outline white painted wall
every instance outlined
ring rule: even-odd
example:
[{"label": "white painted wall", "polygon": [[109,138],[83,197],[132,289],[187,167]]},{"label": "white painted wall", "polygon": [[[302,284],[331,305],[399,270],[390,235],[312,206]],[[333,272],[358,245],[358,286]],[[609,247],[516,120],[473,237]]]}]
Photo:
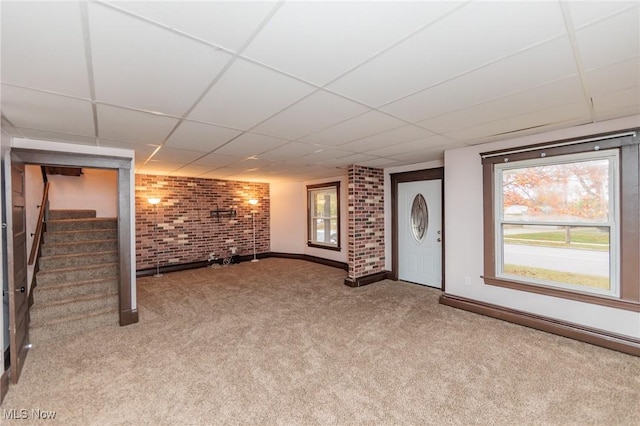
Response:
[{"label": "white painted wall", "polygon": [[270,239],[271,251],[283,253],[300,254],[304,253],[305,244],[306,222],[306,206],[305,212],[301,212],[300,207],[305,202],[302,189],[304,185],[300,182],[279,182],[270,184]]},{"label": "white painted wall", "polygon": [[[347,262],[347,230],[348,208],[348,175],[311,181],[286,183],[276,182],[270,184],[270,196],[271,218],[270,226],[271,238],[271,250],[275,252],[298,254],[305,254],[335,261]],[[335,182],[340,180],[340,203],[341,221],[340,225],[341,243],[341,251],[326,250],[307,246],[307,194],[306,189],[307,185]]]},{"label": "white painted wall", "polygon": [[[34,236],[32,236],[35,232],[40,211],[39,206],[41,202],[44,189],[44,184],[41,171],[40,166],[30,165],[25,165],[25,194],[27,241],[27,256],[29,256],[34,242]],[[28,288],[30,291],[35,265],[27,265],[27,280]]]},{"label": "white painted wall", "polygon": [[83,209],[96,210],[97,217],[117,217],[117,172],[113,170],[83,168],[83,175],[79,176],[47,175],[50,183],[50,209]]},{"label": "white painted wall", "polygon": [[[599,133],[626,129],[640,126],[640,115],[621,119],[591,124],[508,140],[445,151],[445,214],[446,228],[445,265],[446,293],[552,318],[634,337],[640,339],[640,313],[607,307],[493,286],[485,285],[481,276],[483,272],[483,218],[482,167],[479,153],[494,150],[577,137],[587,136]],[[465,285],[465,277],[470,277],[470,285]]]},{"label": "white painted wall", "polygon": [[[131,184],[129,193],[130,207],[130,222],[132,226],[131,239],[130,243],[131,249],[130,256],[134,261],[136,248],[135,239],[135,175],[133,166],[135,162],[135,151],[123,149],[63,143],[59,142],[29,139],[25,138],[13,138],[11,141],[11,147],[45,151],[51,151],[67,153],[75,153],[104,156],[118,157],[131,160],[130,179]],[[132,309],[137,309],[136,276],[135,267],[131,267],[131,293]]]},{"label": "white painted wall", "polygon": [[418,163],[410,165],[386,168],[384,170],[384,231],[385,253],[385,269],[390,271],[392,267],[392,217],[391,194],[391,174],[413,171],[430,169],[442,167],[444,163],[442,159],[428,162]]}]

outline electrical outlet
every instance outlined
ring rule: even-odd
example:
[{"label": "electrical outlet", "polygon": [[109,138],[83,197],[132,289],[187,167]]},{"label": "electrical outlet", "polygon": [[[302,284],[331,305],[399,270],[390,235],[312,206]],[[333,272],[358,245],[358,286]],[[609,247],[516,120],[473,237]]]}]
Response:
[{"label": "electrical outlet", "polygon": [[471,281],[469,276],[466,276],[464,280],[465,284],[465,285],[469,286],[471,285]]},{"label": "electrical outlet", "polygon": [[235,255],[237,250],[237,248],[235,247],[231,247],[230,250],[232,255]]}]

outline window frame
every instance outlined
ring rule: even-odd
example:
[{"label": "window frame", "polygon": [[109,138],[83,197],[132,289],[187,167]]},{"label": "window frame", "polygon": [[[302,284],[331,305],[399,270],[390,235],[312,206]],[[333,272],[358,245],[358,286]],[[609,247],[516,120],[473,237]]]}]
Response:
[{"label": "window frame", "polygon": [[[497,278],[519,280],[518,276],[509,274],[504,272],[504,238],[503,225],[571,226],[578,227],[596,227],[609,228],[609,273],[610,290],[606,291],[572,284],[533,279],[521,276],[521,280],[531,285],[540,285],[592,294],[616,297],[620,297],[619,260],[619,197],[619,150],[615,149],[607,150],[591,151],[552,157],[542,157],[512,162],[498,163],[494,165],[496,176],[494,184],[495,214],[494,234],[496,251],[496,274]],[[548,165],[569,164],[605,158],[608,162],[609,193],[608,210],[608,221],[580,222],[572,221],[558,222],[529,220],[525,222],[521,221],[504,219],[503,172],[515,169]]]},{"label": "window frame", "polygon": [[[483,172],[484,254],[484,273],[483,277],[485,284],[541,294],[640,312],[640,177],[639,166],[640,154],[637,133],[639,129],[630,129],[616,132],[526,146],[503,150],[481,153]],[[617,275],[619,276],[619,296],[607,295],[533,283],[497,273],[498,242],[497,217],[499,213],[497,206],[496,184],[497,174],[495,165],[507,162],[519,162],[543,157],[561,162],[562,157],[569,158],[573,154],[602,151],[617,149],[619,157],[617,174],[619,207],[617,220],[618,238],[615,243],[618,247]]]},{"label": "window frame", "polygon": [[[341,217],[340,206],[341,202],[340,195],[340,181],[331,182],[311,185],[307,185],[307,246],[310,247],[336,251],[341,251],[341,235],[340,231],[341,225]],[[329,190],[334,189],[336,193],[336,198],[337,214],[336,213],[337,228],[336,245],[316,241],[312,239],[312,215],[313,211],[312,204],[312,195],[315,191],[324,190]]]}]

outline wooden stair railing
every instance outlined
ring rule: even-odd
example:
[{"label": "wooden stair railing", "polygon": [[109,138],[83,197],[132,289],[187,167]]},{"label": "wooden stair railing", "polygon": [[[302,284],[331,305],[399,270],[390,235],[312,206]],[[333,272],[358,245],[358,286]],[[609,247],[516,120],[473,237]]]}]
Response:
[{"label": "wooden stair railing", "polygon": [[28,261],[28,265],[33,265],[36,259],[41,244],[43,239],[43,235],[45,218],[45,214],[48,209],[48,195],[50,183],[47,181],[44,188],[42,200],[40,206],[40,210],[38,218],[37,226],[34,235],[33,233],[34,238],[30,254]]}]

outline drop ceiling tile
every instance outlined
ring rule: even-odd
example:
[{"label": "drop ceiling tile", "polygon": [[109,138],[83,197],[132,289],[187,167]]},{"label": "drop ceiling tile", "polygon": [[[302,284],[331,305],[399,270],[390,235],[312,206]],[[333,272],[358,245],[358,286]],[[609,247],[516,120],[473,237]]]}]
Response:
[{"label": "drop ceiling tile", "polygon": [[268,69],[243,60],[237,60],[226,72],[189,115],[190,118],[206,122],[220,124],[243,129],[248,129],[275,114],[292,103],[311,93],[315,88],[292,78]]},{"label": "drop ceiling tile", "polygon": [[589,70],[611,64],[634,57],[640,56],[640,6],[624,12],[576,31],[577,42],[585,68]]},{"label": "drop ceiling tile", "polygon": [[566,3],[568,4],[574,27],[575,28],[579,28],[595,21],[597,21],[614,14],[637,5],[637,1],[571,1]]},{"label": "drop ceiling tile", "polygon": [[429,137],[404,143],[391,145],[386,147],[367,151],[367,154],[383,157],[392,157],[413,152],[422,151],[426,149],[431,149],[435,147],[440,147],[449,144],[453,144],[454,141],[446,137],[439,135],[435,135]]},{"label": "drop ceiling tile", "polygon": [[336,159],[329,160],[321,162],[320,164],[326,167],[335,167],[342,168],[346,169],[349,165],[358,164],[361,162],[369,161],[378,159],[378,157],[371,155],[358,153],[347,157],[343,157]]},{"label": "drop ceiling tile", "polygon": [[319,91],[252,129],[256,132],[293,140],[297,139],[367,111],[366,107],[324,91]]},{"label": "drop ceiling tile", "polygon": [[559,5],[551,2],[477,2],[470,3],[416,35],[346,75],[327,87],[333,90],[373,106],[379,106],[428,87],[551,38],[564,34],[566,30]]},{"label": "drop ceiling tile", "polygon": [[135,164],[141,164],[148,159],[151,154],[157,149],[158,145],[148,144],[139,144],[128,142],[113,140],[105,138],[99,138],[98,146],[135,150]]},{"label": "drop ceiling tile", "polygon": [[236,136],[242,133],[241,131],[218,126],[189,121],[183,121],[169,138],[165,146],[169,147],[209,153],[224,144]]},{"label": "drop ceiling tile", "polygon": [[99,136],[102,138],[112,139],[137,143],[144,143],[161,144],[179,121],[174,118],[125,109],[102,104],[98,104],[97,109]]},{"label": "drop ceiling tile", "polygon": [[285,2],[248,47],[244,54],[247,56],[317,84],[324,84],[419,27],[437,18],[456,6],[456,3],[442,2]]},{"label": "drop ceiling tile", "polygon": [[318,149],[312,153],[307,155],[300,158],[300,160],[305,161],[306,164],[316,164],[328,160],[350,156],[354,154],[354,152],[338,149],[326,148]]},{"label": "drop ceiling tile", "polygon": [[586,78],[592,96],[596,96],[603,95],[636,86],[640,86],[640,57],[636,57],[618,63],[592,70],[586,73]]},{"label": "drop ceiling tile", "polygon": [[423,162],[432,161],[444,158],[444,148],[433,148],[420,151],[416,151],[412,153],[408,153],[395,156],[393,158],[402,163],[398,165],[413,164]]},{"label": "drop ceiling tile", "polygon": [[366,113],[350,119],[305,137],[300,140],[304,142],[318,144],[326,146],[334,146],[381,132],[406,125],[406,123],[398,119],[377,111],[370,111]]},{"label": "drop ceiling tile", "polygon": [[273,160],[288,160],[310,154],[317,150],[317,146],[296,142],[292,142],[275,148],[260,155],[260,159]]},{"label": "drop ceiling tile", "polygon": [[16,128],[24,137],[32,139],[53,141],[70,143],[96,146],[95,137],[84,136],[78,135],[38,130],[34,129]]},{"label": "drop ceiling tile", "polygon": [[237,138],[216,150],[216,154],[230,155],[245,158],[257,155],[285,144],[289,142],[288,140],[252,133],[245,133]]},{"label": "drop ceiling tile", "polygon": [[196,160],[193,164],[198,165],[202,165],[214,167],[222,167],[239,162],[242,158],[226,155],[224,155],[213,153],[200,158]]},{"label": "drop ceiling tile", "polygon": [[170,173],[175,170],[179,169],[183,164],[179,163],[171,163],[156,161],[152,161],[154,160],[148,162],[143,166],[136,170],[136,173],[146,174],[161,175],[166,175]]},{"label": "drop ceiling tile", "polygon": [[199,176],[203,174],[211,171],[215,167],[200,165],[190,164],[180,168],[170,173],[171,175],[176,176]]},{"label": "drop ceiling tile", "polygon": [[152,161],[156,161],[176,163],[180,163],[184,164],[192,162],[205,155],[203,152],[192,151],[188,150],[171,148],[165,146],[158,150],[152,158]]},{"label": "drop ceiling tile", "polygon": [[217,1],[213,2],[195,1],[158,2],[138,1],[129,1],[125,2],[113,2],[112,4],[141,16],[201,39],[231,50],[238,50],[272,9],[275,3],[270,1],[248,2]]},{"label": "drop ceiling tile", "polygon": [[622,90],[592,97],[595,111],[599,114],[604,114],[611,111],[631,109],[640,107],[640,85]]},{"label": "drop ceiling tile", "polygon": [[77,2],[2,2],[1,49],[1,73],[3,82],[57,92],[85,98],[89,98],[89,86],[80,16],[80,9]]},{"label": "drop ceiling tile", "polygon": [[[640,106],[636,105],[630,107],[617,109],[600,111],[596,110],[596,120],[601,121],[613,119],[618,118],[636,116],[640,116]],[[639,122],[635,126],[640,126],[640,120],[636,120]]]},{"label": "drop ceiling tile", "polygon": [[364,152],[390,145],[397,144],[423,138],[433,135],[434,133],[413,125],[407,125],[405,126],[360,139],[340,145],[338,148],[353,151],[360,152]]},{"label": "drop ceiling tile", "polygon": [[91,102],[32,90],[2,85],[2,112],[16,127],[42,130],[86,136],[95,136]]},{"label": "drop ceiling tile", "polygon": [[97,100],[113,104],[151,111],[181,116],[188,110],[230,58],[228,54],[101,5],[91,2],[89,6],[93,68]]},{"label": "drop ceiling tile", "polygon": [[581,81],[578,76],[574,76],[500,98],[479,104],[422,121],[417,124],[436,133],[444,133],[463,128],[470,127],[497,120],[501,118],[549,108],[556,105],[567,104],[574,101],[585,100]]},{"label": "drop ceiling tile", "polygon": [[380,158],[372,160],[359,162],[358,165],[367,167],[384,169],[384,168],[397,166],[401,165],[399,160],[392,159],[386,158]]},{"label": "drop ceiling tile", "polygon": [[[408,121],[415,122],[471,106],[478,103],[503,96],[564,78],[578,73],[570,42],[566,36],[542,44],[482,68],[384,106],[382,109]],[[540,63],[548,62],[544,67],[540,67]],[[549,62],[547,58],[555,58]]]},{"label": "drop ceiling tile", "polygon": [[507,117],[491,122],[445,133],[445,136],[449,137],[454,140],[466,142],[485,137],[494,137],[516,135],[516,133],[533,129],[539,129],[536,131],[544,131],[545,126],[551,126],[559,123],[573,121],[579,119],[584,119],[590,121],[590,113],[588,107],[584,101],[580,101],[564,105],[560,105],[540,111],[531,112],[524,114]]}]

